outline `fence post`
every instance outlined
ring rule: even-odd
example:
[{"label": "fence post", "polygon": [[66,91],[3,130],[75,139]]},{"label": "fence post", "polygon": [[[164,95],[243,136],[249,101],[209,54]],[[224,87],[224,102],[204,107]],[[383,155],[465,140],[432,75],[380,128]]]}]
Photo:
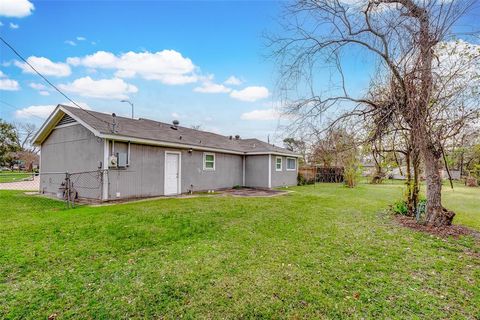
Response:
[{"label": "fence post", "polygon": [[70,197],[71,193],[71,188],[70,175],[68,171],[65,174],[65,187],[66,197],[67,207],[70,208],[71,206],[71,201]]}]

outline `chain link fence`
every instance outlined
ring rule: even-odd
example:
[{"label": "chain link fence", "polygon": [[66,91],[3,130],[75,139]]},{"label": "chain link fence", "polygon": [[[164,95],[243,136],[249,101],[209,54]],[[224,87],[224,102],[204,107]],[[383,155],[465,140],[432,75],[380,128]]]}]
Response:
[{"label": "chain link fence", "polygon": [[14,190],[35,191],[39,191],[39,182],[40,180],[39,173],[30,172],[10,171],[2,171],[0,174],[0,190]]},{"label": "chain link fence", "polygon": [[0,172],[0,190],[14,190],[30,192],[38,192],[45,195],[65,201],[69,207],[73,206],[77,203],[82,202],[96,202],[102,200],[103,182],[105,170],[94,170],[96,171],[73,172],[43,172],[39,173],[17,172]]}]

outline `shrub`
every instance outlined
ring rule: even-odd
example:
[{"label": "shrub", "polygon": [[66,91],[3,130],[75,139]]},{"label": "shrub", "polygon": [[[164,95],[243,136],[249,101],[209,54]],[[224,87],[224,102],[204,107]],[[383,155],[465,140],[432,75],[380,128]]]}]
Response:
[{"label": "shrub", "polygon": [[403,200],[399,200],[392,205],[392,211],[396,214],[407,215],[408,213],[408,209],[407,202]]},{"label": "shrub", "polygon": [[351,164],[351,165],[345,167],[344,172],[344,181],[346,186],[350,188],[352,188],[356,186],[361,176],[361,168],[355,164]]},{"label": "shrub", "polygon": [[297,185],[300,186],[305,185],[307,184],[307,180],[305,178],[302,174],[298,173],[297,178]]},{"label": "shrub", "polygon": [[417,205],[416,212],[416,220],[419,222],[423,221],[425,216],[427,202],[426,199],[420,199]]}]

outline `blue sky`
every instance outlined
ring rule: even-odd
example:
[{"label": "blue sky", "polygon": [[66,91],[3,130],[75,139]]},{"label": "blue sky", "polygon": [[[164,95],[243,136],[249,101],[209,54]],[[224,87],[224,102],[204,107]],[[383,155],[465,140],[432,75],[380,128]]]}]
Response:
[{"label": "blue sky", "polygon": [[[53,82],[77,102],[94,110],[128,116],[130,112],[129,106],[118,101],[128,98],[135,104],[136,116],[169,122],[176,118],[184,126],[199,125],[204,129],[227,135],[239,134],[243,137],[255,137],[266,140],[268,134],[277,143],[281,141],[282,132],[277,125],[288,120],[280,120],[277,113],[278,101],[275,90],[276,70],[272,61],[265,58],[268,53],[262,33],[278,31],[278,20],[283,4],[276,1],[242,2],[83,1],[2,0],[0,4],[0,34]],[[17,57],[4,46],[0,44],[0,99],[11,106],[0,103],[0,117],[9,121],[25,121],[40,124],[54,105],[67,100],[54,91],[27,67],[18,61]],[[355,80],[352,85],[356,91],[368,86],[370,66],[366,60],[353,52],[346,62],[347,71]],[[479,16],[472,14],[464,20],[467,26]]]},{"label": "blue sky", "polygon": [[[177,117],[183,125],[201,125],[203,129],[215,131],[228,135],[237,134],[262,138],[275,133],[278,121],[271,110],[274,103],[274,65],[263,56],[267,53],[261,33],[276,27],[274,21],[281,7],[275,2],[195,2],[166,2],[154,1],[142,2],[30,1],[34,8],[22,17],[0,16],[2,35],[31,62],[47,73],[47,77],[76,101],[96,110],[129,115],[129,105],[118,102],[123,98],[129,98],[135,105],[137,117],[146,117],[169,122]],[[16,90],[0,90],[0,99],[16,107],[0,105],[0,117],[12,121],[25,121],[41,123],[48,110],[47,106],[65,102],[64,98],[54,91],[36,75],[29,72],[5,46],[0,46],[2,78],[17,82]],[[137,70],[132,64],[142,59],[150,59],[153,65],[146,63]],[[116,61],[109,67],[104,67],[112,55]],[[81,60],[89,56],[95,60],[94,64]],[[102,50],[106,60],[96,59]],[[85,93],[85,87],[100,89]],[[118,75],[119,69],[128,75]]]}]

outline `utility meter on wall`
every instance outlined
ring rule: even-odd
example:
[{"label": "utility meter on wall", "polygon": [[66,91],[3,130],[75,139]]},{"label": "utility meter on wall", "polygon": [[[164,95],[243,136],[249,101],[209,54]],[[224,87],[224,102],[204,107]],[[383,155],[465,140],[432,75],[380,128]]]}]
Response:
[{"label": "utility meter on wall", "polygon": [[111,155],[113,156],[110,156],[109,161],[109,167],[117,167],[117,157],[115,155]]}]

